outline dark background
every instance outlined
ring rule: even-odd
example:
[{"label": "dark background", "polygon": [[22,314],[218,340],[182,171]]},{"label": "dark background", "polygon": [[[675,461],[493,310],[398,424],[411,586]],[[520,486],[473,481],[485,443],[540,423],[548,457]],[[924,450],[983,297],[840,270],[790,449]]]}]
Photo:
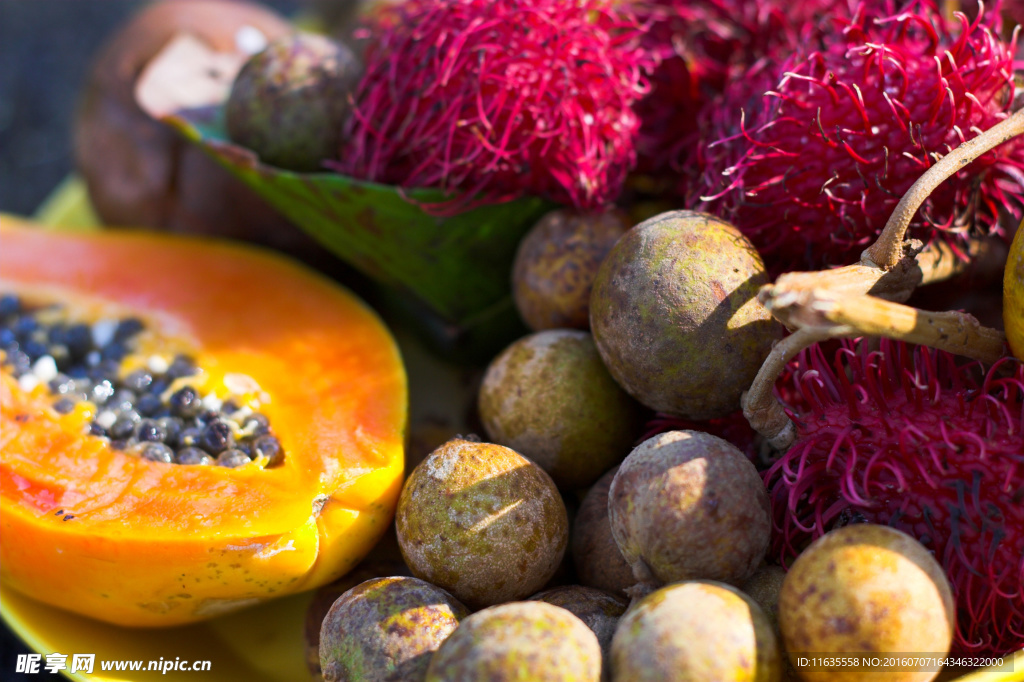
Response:
[{"label": "dark background", "polygon": [[[127,16],[146,3],[141,0],[0,0],[0,211],[29,215],[65,176],[72,171],[71,128],[77,97],[93,56],[103,41]],[[63,678],[43,672],[35,675],[15,674],[17,654],[30,651],[4,626],[0,632],[0,679],[4,682],[25,682]],[[285,14],[293,14],[301,4],[299,0],[266,0],[266,4]]]}]

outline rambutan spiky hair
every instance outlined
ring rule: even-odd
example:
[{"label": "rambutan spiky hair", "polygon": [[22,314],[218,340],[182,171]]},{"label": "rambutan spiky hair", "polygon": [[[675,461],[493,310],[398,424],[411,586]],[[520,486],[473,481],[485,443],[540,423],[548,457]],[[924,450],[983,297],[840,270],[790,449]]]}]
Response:
[{"label": "rambutan spiky hair", "polygon": [[380,16],[369,32],[366,72],[355,97],[355,106],[337,168],[351,176],[408,187],[437,187],[462,196],[448,211],[460,210],[471,201],[500,202],[530,193],[585,209],[598,208],[617,198],[628,170],[635,164],[634,137],[640,123],[631,106],[646,92],[649,57],[639,47],[640,27],[610,0],[407,0]]},{"label": "rambutan spiky hair", "polygon": [[816,24],[825,17],[837,14],[849,16],[851,0],[804,0],[795,3],[784,0],[630,0],[632,8],[645,30],[643,46],[658,63],[651,75],[651,92],[636,107],[642,122],[638,144],[640,171],[650,173],[686,169],[697,140],[699,112],[722,92],[729,81],[759,59],[783,47],[790,48],[798,44],[802,36],[809,39]]},{"label": "rambutan spiky hair", "polygon": [[875,351],[863,340],[842,343],[831,364],[818,345],[801,353],[777,384],[777,395],[790,397],[788,411],[797,429],[797,440],[764,475],[771,501],[774,530],[770,554],[785,565],[809,543],[850,518],[894,526],[920,540],[944,567],[954,590],[959,615],[954,647],[960,652],[1002,655],[1024,646],[1024,363],[1008,358],[985,371],[978,363],[958,364],[955,356],[945,352],[883,340]]},{"label": "rambutan spiky hair", "polygon": [[[1007,117],[1012,102],[1014,43],[999,38],[997,13],[982,13],[971,23],[962,15],[949,22],[926,0],[917,0],[898,13],[887,15],[861,8],[852,20],[838,20],[817,46],[799,48],[783,61],[764,60],[734,82],[707,112],[701,158],[705,166],[701,190],[707,209],[733,222],[757,246],[771,272],[828,267],[853,262],[881,230],[901,196],[937,158]],[[1024,187],[1024,143],[1010,142],[985,155],[953,177],[924,204],[909,234],[926,242],[941,238],[956,249],[966,241],[971,223],[984,233],[999,232],[998,213],[1003,208],[1019,214]],[[775,83],[761,98],[764,82]]]}]

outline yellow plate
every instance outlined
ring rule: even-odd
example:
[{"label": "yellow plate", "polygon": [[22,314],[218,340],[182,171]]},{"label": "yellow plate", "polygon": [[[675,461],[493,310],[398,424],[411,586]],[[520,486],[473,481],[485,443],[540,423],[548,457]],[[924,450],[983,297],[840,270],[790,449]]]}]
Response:
[{"label": "yellow plate", "polygon": [[[139,682],[184,679],[224,682],[296,682],[310,678],[304,659],[304,620],[311,593],[285,598],[199,624],[165,629],[127,629],[99,622],[36,602],[0,585],[0,614],[8,626],[33,650],[43,655],[39,671],[44,674],[47,653],[67,655],[65,676],[81,682]],[[146,670],[150,661],[159,662],[164,661],[210,661],[208,673]],[[95,654],[93,674],[69,673],[73,654]],[[104,662],[141,661],[141,671],[103,671]]]}]

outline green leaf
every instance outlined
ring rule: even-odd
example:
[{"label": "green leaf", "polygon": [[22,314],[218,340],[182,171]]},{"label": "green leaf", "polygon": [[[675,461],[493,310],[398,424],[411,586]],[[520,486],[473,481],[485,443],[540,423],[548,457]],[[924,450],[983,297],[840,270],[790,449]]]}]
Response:
[{"label": "green leaf", "polygon": [[191,111],[188,118],[178,112],[161,118],[213,157],[287,217],[343,259],[380,282],[398,286],[413,294],[448,321],[465,326],[490,317],[493,310],[509,306],[511,265],[520,238],[553,205],[543,200],[531,198],[475,208],[459,215],[441,218],[429,214],[416,203],[437,203],[447,198],[439,191],[418,189],[402,194],[397,188],[358,180],[332,173],[296,173],[261,164],[253,152],[228,142],[219,124],[219,110]]}]

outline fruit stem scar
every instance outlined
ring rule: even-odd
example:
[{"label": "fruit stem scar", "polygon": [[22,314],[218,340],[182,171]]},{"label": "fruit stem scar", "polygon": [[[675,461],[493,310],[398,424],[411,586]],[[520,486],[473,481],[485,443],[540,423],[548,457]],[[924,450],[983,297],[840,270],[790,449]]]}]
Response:
[{"label": "fruit stem scar", "polygon": [[861,260],[862,264],[873,264],[886,271],[894,267],[902,257],[904,236],[914,215],[931,193],[944,181],[961,170],[965,166],[992,149],[1024,133],[1024,108],[1015,112],[1006,119],[983,133],[961,144],[928,169],[909,189],[895,208],[880,236],[863,254]]}]

